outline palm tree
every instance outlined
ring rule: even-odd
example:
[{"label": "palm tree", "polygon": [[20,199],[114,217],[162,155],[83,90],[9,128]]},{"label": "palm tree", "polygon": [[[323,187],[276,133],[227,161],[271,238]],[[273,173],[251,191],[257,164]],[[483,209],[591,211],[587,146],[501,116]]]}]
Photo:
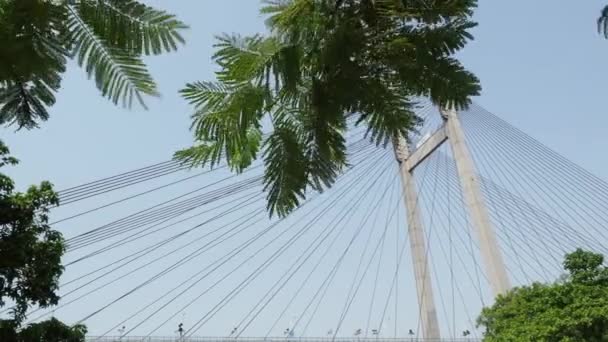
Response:
[{"label": "palm tree", "polygon": [[93,78],[102,95],[115,103],[130,107],[134,100],[145,107],[144,96],[156,96],[158,92],[156,85],[142,60],[142,56],[155,55],[176,50],[184,41],[179,32],[187,27],[172,15],[145,5],[136,0],[1,0],[0,5],[0,92],[0,124],[18,125],[18,128],[32,128],[48,118],[47,108],[55,103],[54,93],[59,89],[62,76],[66,69],[67,60],[72,59],[85,69],[89,78]]},{"label": "palm tree", "polygon": [[[190,83],[181,92],[195,108],[192,125],[196,142],[194,146],[176,153],[176,158],[194,166],[208,165],[212,167],[225,160],[233,170],[240,172],[250,165],[261,152],[265,165],[264,180],[270,214],[285,215],[298,206],[308,189],[321,190],[330,186],[348,163],[344,134],[348,128],[347,117],[356,117],[358,125],[366,125],[369,138],[379,145],[385,145],[395,137],[414,131],[420,121],[414,112],[415,99],[423,95],[439,106],[467,107],[470,97],[480,92],[479,80],[464,68],[454,56],[472,37],[469,31],[477,24],[470,19],[477,0],[268,0],[262,10],[271,33],[266,36],[221,35],[217,37],[215,60],[220,68],[215,81]],[[274,128],[268,136],[262,136],[262,120],[269,120]]]},{"label": "palm tree", "polygon": [[603,34],[605,38],[607,38],[608,40],[608,4],[602,11],[600,16],[598,19],[598,28],[599,32]]}]

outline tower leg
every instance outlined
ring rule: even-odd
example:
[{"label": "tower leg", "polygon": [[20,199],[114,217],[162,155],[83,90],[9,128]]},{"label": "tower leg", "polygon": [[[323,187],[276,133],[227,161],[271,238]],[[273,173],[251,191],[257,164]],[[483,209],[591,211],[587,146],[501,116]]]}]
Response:
[{"label": "tower leg", "polygon": [[407,225],[414,270],[418,302],[420,309],[420,316],[422,332],[425,339],[440,340],[440,332],[433,294],[427,250],[426,249],[425,236],[418,205],[418,197],[413,176],[411,172],[407,167],[405,162],[409,156],[409,149],[403,138],[393,140],[396,157],[399,162],[403,198],[406,206],[408,225]]},{"label": "tower leg", "polygon": [[506,270],[501,251],[497,242],[497,238],[490,219],[480,187],[480,182],[477,174],[475,170],[473,161],[469,151],[458,115],[455,110],[442,110],[446,122],[447,136],[451,147],[461,185],[464,198],[472,224],[478,236],[480,250],[484,265],[486,274],[488,276],[494,295],[503,294],[510,289],[510,282]]}]

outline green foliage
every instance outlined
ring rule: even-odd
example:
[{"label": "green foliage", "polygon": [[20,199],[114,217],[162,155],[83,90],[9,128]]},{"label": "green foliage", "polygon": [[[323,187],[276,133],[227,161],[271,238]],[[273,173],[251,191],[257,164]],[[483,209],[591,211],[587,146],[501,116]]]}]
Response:
[{"label": "green foliage", "polygon": [[0,340],[4,342],[30,342],[34,341],[39,342],[84,342],[87,329],[84,325],[69,326],[54,318],[38,323],[31,324],[22,329],[18,330],[15,328],[11,321],[0,321]]},{"label": "green foliage", "polygon": [[604,37],[608,39],[608,6],[604,7],[599,18],[598,19],[598,30],[600,33],[604,35]]},{"label": "green foliage", "polygon": [[566,256],[564,267],[569,273],[560,281],[553,284],[535,284],[514,289],[505,295],[498,297],[494,305],[483,310],[478,320],[478,325],[486,329],[484,341],[597,341],[608,341],[608,269],[603,265],[604,259],[602,255],[580,250]]},{"label": "green foliage", "polygon": [[134,99],[145,108],[144,96],[158,96],[156,85],[142,60],[143,56],[159,54],[176,50],[184,41],[179,32],[187,27],[172,15],[131,0],[0,0],[0,99],[0,123],[30,129],[49,118],[47,108],[55,103],[54,93],[59,89],[62,75],[65,71],[67,58],[72,58],[87,71],[89,78],[93,78],[102,95],[116,104],[131,107]]},{"label": "green foliage", "polygon": [[[52,229],[48,224],[48,216],[49,208],[58,204],[58,198],[50,183],[44,182],[37,186],[32,186],[24,193],[14,192],[14,182],[7,176],[0,173],[0,307],[7,305],[7,300],[15,304],[12,312],[15,324],[19,324],[24,318],[29,305],[37,305],[44,307],[56,304],[58,300],[56,293],[59,277],[62,273],[61,258],[65,250],[64,239],[60,233]],[[0,166],[17,164],[17,160],[9,156],[8,148],[0,141]]]},{"label": "green foliage", "polygon": [[60,7],[50,2],[31,0],[14,1],[2,0],[0,4],[0,43],[2,47],[0,51],[0,123],[28,128],[36,127],[38,121],[44,121],[48,119],[47,106],[52,106],[55,102],[54,92],[60,88],[61,75],[65,70],[67,51],[63,43],[65,34],[63,22],[66,18],[65,14]]},{"label": "green foliage", "polygon": [[[439,106],[467,107],[470,97],[480,92],[479,81],[453,57],[472,37],[469,30],[477,25],[470,19],[477,0],[409,1],[407,7],[402,0],[267,0],[261,11],[266,17],[271,34],[245,37],[224,34],[217,37],[215,61],[220,68],[214,82],[199,82],[186,85],[181,94],[195,107],[192,126],[196,142],[195,146],[177,153],[176,158],[194,166],[216,165],[224,159],[233,170],[243,171],[262,151],[265,165],[265,183],[270,214],[286,215],[304,199],[308,188],[320,190],[330,187],[347,164],[345,137],[347,116],[357,117],[357,124],[367,126],[369,138],[379,145],[388,143],[392,138],[415,130],[420,121],[413,111],[416,97],[428,97]],[[261,141],[260,128],[264,122],[271,122],[274,132]]]}]

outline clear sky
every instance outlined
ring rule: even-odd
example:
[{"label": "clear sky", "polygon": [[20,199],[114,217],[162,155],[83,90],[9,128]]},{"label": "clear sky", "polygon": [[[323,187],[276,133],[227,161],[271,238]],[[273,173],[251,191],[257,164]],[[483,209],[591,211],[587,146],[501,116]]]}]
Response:
[{"label": "clear sky", "polygon": [[[481,0],[475,17],[480,26],[474,31],[475,39],[460,55],[462,62],[482,80],[483,92],[475,101],[575,162],[603,178],[608,180],[608,162],[604,150],[608,143],[606,128],[608,124],[607,110],[608,42],[596,32],[596,20],[600,10],[607,2],[602,0],[577,1],[525,0],[500,1],[496,0]],[[263,18],[258,14],[259,2],[255,0],[182,0],[178,1],[146,0],[149,4],[167,9],[192,27],[185,35],[188,44],[176,53],[150,59],[149,66],[160,86],[162,98],[148,100],[149,111],[136,108],[130,111],[118,108],[99,96],[93,82],[87,80],[84,72],[73,64],[65,76],[56,105],[50,109],[51,119],[36,130],[15,132],[5,127],[0,135],[22,163],[10,172],[20,187],[47,179],[61,189],[169,159],[174,151],[191,143],[191,135],[189,131],[191,108],[176,93],[187,82],[212,78],[215,67],[211,62],[213,35],[222,32],[236,32],[246,34],[264,32]]]}]

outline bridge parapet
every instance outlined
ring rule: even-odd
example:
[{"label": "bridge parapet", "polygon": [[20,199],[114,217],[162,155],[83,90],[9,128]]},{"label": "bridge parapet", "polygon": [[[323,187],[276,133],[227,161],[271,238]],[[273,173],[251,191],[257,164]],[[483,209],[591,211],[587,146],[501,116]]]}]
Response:
[{"label": "bridge parapet", "polygon": [[360,337],[338,337],[334,339],[330,337],[319,337],[321,338],[308,337],[296,338],[292,337],[288,338],[284,337],[269,338],[243,337],[236,338],[224,337],[191,337],[187,338],[173,337],[139,337],[135,336],[125,337],[115,337],[111,336],[99,337],[91,336],[86,338],[86,342],[476,342],[480,341],[479,339],[469,338],[451,339],[447,338],[441,339],[405,338],[388,338],[374,337],[370,338]]}]

